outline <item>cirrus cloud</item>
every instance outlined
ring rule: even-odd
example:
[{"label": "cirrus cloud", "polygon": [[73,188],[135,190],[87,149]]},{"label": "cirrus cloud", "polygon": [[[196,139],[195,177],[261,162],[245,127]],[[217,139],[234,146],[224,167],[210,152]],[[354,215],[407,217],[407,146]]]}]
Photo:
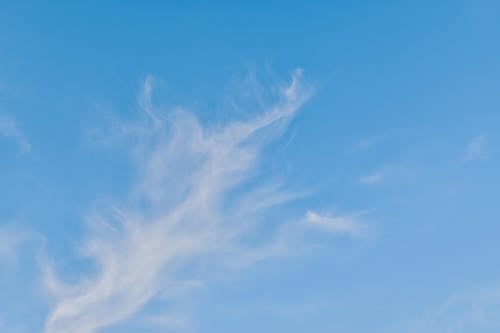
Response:
[{"label": "cirrus cloud", "polygon": [[[45,333],[93,333],[131,318],[159,295],[172,299],[176,297],[171,287],[186,282],[185,275],[207,264],[222,268],[240,267],[277,254],[282,250],[285,236],[274,234],[259,242],[248,241],[248,235],[255,231],[264,212],[294,196],[277,187],[266,185],[258,186],[251,183],[263,147],[280,133],[311,95],[311,89],[300,80],[301,71],[297,70],[292,77],[291,83],[282,87],[275,101],[251,120],[235,121],[219,126],[205,126],[190,112],[178,109],[167,117],[158,117],[151,101],[152,78],[146,78],[139,102],[150,121],[129,127],[128,135],[135,135],[135,143],[132,149],[132,156],[140,176],[131,194],[132,202],[120,207],[113,207],[111,215],[95,214],[89,221],[91,232],[81,249],[82,255],[92,260],[96,267],[95,272],[74,284],[67,284],[60,279],[51,265],[45,264],[45,285],[52,294],[54,305],[46,322]],[[257,205],[249,205],[250,199],[258,197]]]}]

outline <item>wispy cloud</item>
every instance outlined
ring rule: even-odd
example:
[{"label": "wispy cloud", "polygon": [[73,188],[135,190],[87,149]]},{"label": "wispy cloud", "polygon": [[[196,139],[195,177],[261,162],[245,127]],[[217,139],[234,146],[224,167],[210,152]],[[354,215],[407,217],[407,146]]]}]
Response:
[{"label": "wispy cloud", "polygon": [[359,140],[353,145],[350,147],[350,151],[354,153],[366,153],[372,150],[381,148],[382,146],[386,146],[394,141],[398,142],[407,137],[413,131],[408,128],[399,127],[401,128],[396,128],[388,129],[383,132],[369,136],[367,136]]},{"label": "wispy cloud", "polygon": [[361,185],[372,186],[379,185],[391,181],[408,179],[410,177],[415,173],[414,166],[404,162],[399,161],[397,162],[392,162],[373,169],[372,171],[363,175],[357,179],[357,183]]},{"label": "wispy cloud", "polygon": [[381,139],[379,136],[377,137],[373,137],[365,138],[359,141],[351,147],[351,151],[354,152],[365,152],[367,151],[376,145]]},{"label": "wispy cloud", "polygon": [[143,84],[143,88],[139,94],[138,103],[141,108],[147,115],[154,124],[155,125],[160,125],[159,120],[153,109],[152,96],[153,89],[154,77],[149,74],[145,79]]},{"label": "wispy cloud", "polygon": [[[146,79],[140,98],[142,107],[151,120],[148,124],[135,127],[138,131],[130,131],[136,138],[132,154],[140,175],[129,203],[123,207],[115,207],[109,215],[97,214],[88,220],[92,230],[82,249],[82,254],[97,263],[95,275],[83,277],[80,283],[68,285],[58,279],[52,266],[45,265],[45,284],[54,297],[54,307],[46,323],[45,333],[92,333],[130,318],[157,296],[176,298],[172,286],[187,280],[185,275],[196,277],[204,272],[203,267],[226,267],[244,265],[278,253],[284,237],[279,235],[281,228],[263,241],[252,241],[252,234],[259,233],[258,226],[261,218],[267,210],[293,197],[278,187],[252,185],[251,179],[259,162],[259,155],[264,145],[279,134],[310,96],[311,90],[300,81],[301,71],[295,71],[290,84],[283,87],[275,101],[251,120],[230,122],[219,126],[203,126],[191,112],[178,110],[169,115],[168,121],[158,115],[151,101],[151,78]],[[357,234],[358,227],[354,217],[330,218],[311,212],[306,215],[309,222],[333,231]],[[257,207],[251,207],[248,200],[258,196]]]},{"label": "wispy cloud", "polygon": [[23,133],[19,128],[16,122],[10,116],[0,114],[0,135],[15,142],[19,145],[21,153],[28,153],[31,149],[31,145],[28,141]]},{"label": "wispy cloud", "polygon": [[358,181],[360,184],[367,185],[374,185],[380,183],[384,180],[386,174],[382,171],[377,171],[361,177],[360,177]]},{"label": "wispy cloud", "polygon": [[496,331],[500,326],[500,322],[498,314],[500,310],[500,288],[496,287],[479,289],[471,292],[453,295],[441,304],[428,309],[409,331],[412,332],[427,332],[431,333],[452,332],[471,332]]},{"label": "wispy cloud", "polygon": [[485,157],[485,147],[487,143],[487,136],[484,134],[480,134],[472,139],[467,145],[463,154],[463,161],[466,162],[482,159]]},{"label": "wispy cloud", "polygon": [[365,213],[356,213],[340,215],[328,215],[320,214],[316,212],[312,211],[308,211],[305,217],[305,221],[311,225],[319,227],[330,232],[347,235],[353,237],[358,237],[363,235],[366,231],[365,225],[361,221],[361,217]]},{"label": "wispy cloud", "polygon": [[170,332],[184,331],[189,328],[191,324],[188,318],[184,316],[180,315],[176,315],[171,313],[161,313],[163,314],[154,315],[147,317],[144,321],[146,326],[165,332],[165,331]]},{"label": "wispy cloud", "polygon": [[0,260],[7,261],[11,261],[15,259],[19,250],[20,246],[30,239],[30,234],[26,231],[19,228],[14,227],[10,226],[0,226]]}]

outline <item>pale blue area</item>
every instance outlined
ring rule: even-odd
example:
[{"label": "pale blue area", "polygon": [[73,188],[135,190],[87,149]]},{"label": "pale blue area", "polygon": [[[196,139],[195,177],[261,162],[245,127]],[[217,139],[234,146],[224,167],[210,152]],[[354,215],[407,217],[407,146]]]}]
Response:
[{"label": "pale blue area", "polygon": [[[500,2],[476,0],[472,1],[379,1],[281,2],[280,6],[257,1],[243,5],[232,2],[205,3],[108,1],[64,2],[0,2],[0,114],[12,116],[32,146],[31,152],[22,155],[14,142],[0,136],[0,222],[21,225],[46,237],[22,249],[15,263],[0,263],[0,332],[40,332],[49,307],[40,284],[35,256],[39,247],[54,256],[70,280],[86,270],[86,263],[74,264],[75,246],[83,236],[85,217],[94,203],[107,198],[122,200],[135,174],[123,149],[96,148],[87,138],[88,128],[105,127],[106,116],[99,110],[108,109],[124,118],[135,118],[140,112],[135,100],[142,80],[150,73],[162,81],[156,103],[189,107],[206,123],[232,118],[222,106],[233,82],[254,70],[265,78],[287,79],[294,68],[304,68],[306,80],[315,84],[316,92],[275,148],[267,168],[296,189],[315,189],[311,196],[289,205],[288,210],[300,214],[307,209],[347,212],[367,210],[366,219],[374,233],[367,239],[355,240],[328,236],[322,248],[300,256],[268,261],[217,281],[189,295],[184,309],[200,332],[353,332],[410,332],[426,311],[458,293],[497,286],[500,281],[499,147],[500,111]],[[500,327],[491,317],[456,332],[489,332]],[[467,146],[483,134],[484,140],[478,155],[467,159]],[[359,184],[359,178],[379,171],[385,174],[379,183]]]}]

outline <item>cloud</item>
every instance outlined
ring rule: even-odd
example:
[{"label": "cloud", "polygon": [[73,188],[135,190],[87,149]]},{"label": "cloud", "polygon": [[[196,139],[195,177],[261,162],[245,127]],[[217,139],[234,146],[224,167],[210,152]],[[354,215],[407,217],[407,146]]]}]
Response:
[{"label": "cloud", "polygon": [[497,287],[492,287],[475,290],[471,292],[453,295],[441,304],[433,307],[426,311],[413,327],[410,331],[435,333],[448,332],[452,333],[469,332],[498,331],[500,328],[500,321],[498,315],[500,308],[500,289]]},{"label": "cloud", "polygon": [[30,239],[29,233],[21,229],[10,226],[0,226],[0,261],[12,261],[17,257],[17,253],[19,249],[24,243]]},{"label": "cloud", "polygon": [[379,143],[381,139],[380,137],[371,137],[369,138],[365,138],[359,141],[353,146],[352,145],[351,150],[354,152],[365,152],[369,150]]},{"label": "cloud", "polygon": [[360,184],[367,185],[374,185],[379,183],[382,182],[385,177],[385,175],[382,171],[378,171],[367,175],[360,177],[358,181]]},{"label": "cloud", "polygon": [[152,98],[153,86],[154,80],[154,76],[148,75],[145,79],[143,85],[143,89],[142,89],[138,99],[139,105],[141,108],[147,115],[155,125],[159,125],[159,120],[153,109]]},{"label": "cloud", "polygon": [[[146,307],[149,302],[160,297],[172,301],[177,297],[175,286],[202,276],[207,277],[214,271],[244,266],[279,253],[287,239],[280,232],[287,229],[279,227],[268,234],[259,229],[266,211],[294,197],[278,186],[268,185],[257,186],[252,180],[257,173],[260,153],[265,145],[278,136],[310,96],[312,90],[300,81],[301,71],[295,71],[291,83],[283,86],[274,102],[252,119],[244,121],[233,121],[222,125],[204,126],[192,113],[180,109],[172,111],[168,118],[159,116],[151,101],[151,78],[147,77],[139,101],[151,121],[130,127],[127,134],[135,136],[131,154],[140,176],[125,205],[112,207],[109,212],[98,212],[89,218],[90,232],[81,249],[81,254],[95,263],[95,271],[73,284],[66,283],[59,278],[54,267],[48,263],[44,264],[44,281],[53,298],[53,307],[45,326],[44,333],[93,333],[105,328],[128,320]],[[311,212],[307,215],[310,222],[333,231],[355,234],[358,230],[353,217],[329,218]]]},{"label": "cloud", "polygon": [[170,313],[164,313],[166,314],[155,315],[145,318],[145,324],[153,329],[170,332],[185,330],[190,327],[190,323],[189,319],[181,315],[173,315]]},{"label": "cloud", "polygon": [[0,135],[15,142],[19,145],[21,153],[27,153],[31,151],[31,145],[25,137],[25,136],[19,128],[15,121],[11,118],[5,115],[0,115]]},{"label": "cloud", "polygon": [[390,181],[403,180],[413,176],[414,172],[414,166],[410,166],[409,164],[402,162],[391,162],[376,168],[372,171],[362,176],[357,179],[357,183],[361,185],[372,186],[379,185],[382,183],[386,183]]},{"label": "cloud", "polygon": [[463,161],[466,162],[482,159],[485,157],[485,148],[487,141],[487,136],[484,134],[480,134],[472,139],[467,145],[463,156]]},{"label": "cloud", "polygon": [[358,237],[364,234],[366,230],[360,220],[360,216],[364,213],[358,213],[342,215],[330,216],[332,215],[323,215],[313,211],[308,211],[305,217],[305,221],[311,225],[318,227],[331,232],[339,234],[344,234],[353,237]]}]

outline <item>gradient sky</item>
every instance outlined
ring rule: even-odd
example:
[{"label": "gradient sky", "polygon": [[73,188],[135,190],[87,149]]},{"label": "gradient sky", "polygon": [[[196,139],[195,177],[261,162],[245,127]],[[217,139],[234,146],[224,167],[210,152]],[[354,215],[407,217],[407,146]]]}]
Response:
[{"label": "gradient sky", "polygon": [[266,2],[100,1],[70,2],[0,1],[0,333],[129,333],[148,332],[253,333],[257,332],[372,333],[487,333],[500,331],[500,173],[500,2],[491,0],[427,1],[310,1]]}]

